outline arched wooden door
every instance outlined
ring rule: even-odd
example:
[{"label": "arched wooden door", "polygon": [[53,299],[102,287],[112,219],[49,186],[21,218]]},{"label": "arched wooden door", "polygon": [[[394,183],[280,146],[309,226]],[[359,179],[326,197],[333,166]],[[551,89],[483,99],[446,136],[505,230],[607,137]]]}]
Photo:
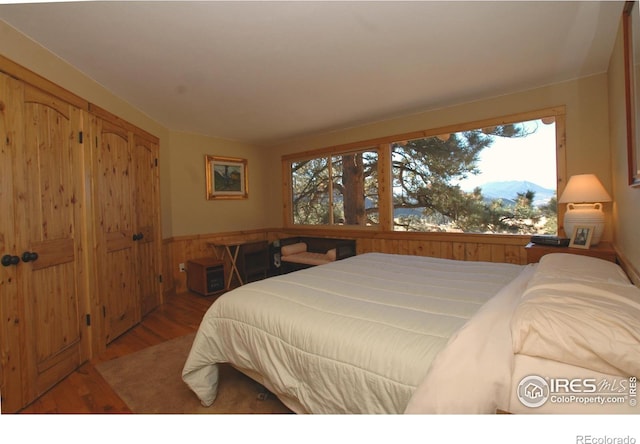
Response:
[{"label": "arched wooden door", "polygon": [[7,237],[2,254],[16,259],[12,265],[3,269],[3,276],[9,274],[9,285],[3,284],[2,321],[7,322],[1,331],[3,378],[5,385],[3,395],[3,410],[11,411],[27,405],[74,370],[89,357],[89,342],[87,327],[86,275],[83,239],[83,148],[80,138],[83,115],[82,110],[36,88],[2,76],[3,132],[3,174],[10,170],[11,186],[3,187],[2,206],[10,209],[2,221],[3,237]]},{"label": "arched wooden door", "polygon": [[97,138],[95,180],[97,225],[96,232],[98,237],[99,289],[101,294],[107,344],[115,339],[139,322],[141,317],[135,258],[136,237],[134,204],[136,192],[134,175],[135,171],[133,160],[131,134],[125,129],[100,118],[96,118],[94,131]]}]

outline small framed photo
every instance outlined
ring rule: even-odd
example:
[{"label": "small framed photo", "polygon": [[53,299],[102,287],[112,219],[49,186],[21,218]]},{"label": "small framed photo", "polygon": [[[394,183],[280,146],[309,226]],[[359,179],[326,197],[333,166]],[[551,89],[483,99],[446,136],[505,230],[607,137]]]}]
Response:
[{"label": "small framed photo", "polygon": [[569,247],[576,248],[588,249],[590,247],[595,226],[591,225],[576,225],[574,229],[570,240]]},{"label": "small framed photo", "polygon": [[244,199],[248,198],[248,189],[247,160],[239,158],[221,157],[206,155],[206,194],[208,200],[221,199]]}]

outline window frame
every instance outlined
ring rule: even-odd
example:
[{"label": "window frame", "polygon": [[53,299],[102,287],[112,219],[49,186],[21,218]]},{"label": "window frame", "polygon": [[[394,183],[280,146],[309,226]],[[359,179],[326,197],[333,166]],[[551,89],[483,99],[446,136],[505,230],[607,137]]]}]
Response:
[{"label": "window frame", "polygon": [[[557,196],[561,195],[567,180],[566,175],[566,106],[557,106],[548,108],[450,125],[419,131],[397,134],[339,145],[289,154],[282,156],[283,202],[283,228],[292,229],[352,230],[401,233],[409,234],[414,232],[394,231],[393,220],[391,144],[397,141],[432,137],[440,134],[453,133],[501,125],[534,120],[553,116],[555,120],[556,142],[556,184]],[[378,161],[379,225],[373,226],[349,225],[323,225],[293,224],[293,198],[291,176],[292,172],[291,163],[322,157],[327,157],[360,152],[365,150],[377,151]],[[558,221],[562,221],[565,210],[564,206],[558,206]],[[496,236],[495,234],[473,233],[456,233],[456,235],[469,235]]]}]

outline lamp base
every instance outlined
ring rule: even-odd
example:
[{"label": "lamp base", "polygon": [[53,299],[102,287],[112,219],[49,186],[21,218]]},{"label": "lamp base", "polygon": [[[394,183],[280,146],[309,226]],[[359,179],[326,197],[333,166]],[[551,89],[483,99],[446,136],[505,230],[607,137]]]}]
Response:
[{"label": "lamp base", "polygon": [[599,242],[603,233],[605,224],[605,219],[601,203],[587,204],[580,204],[568,203],[567,210],[564,216],[564,229],[567,237],[572,237],[576,227],[581,226],[593,226],[594,230],[591,242],[591,245],[597,245]]}]

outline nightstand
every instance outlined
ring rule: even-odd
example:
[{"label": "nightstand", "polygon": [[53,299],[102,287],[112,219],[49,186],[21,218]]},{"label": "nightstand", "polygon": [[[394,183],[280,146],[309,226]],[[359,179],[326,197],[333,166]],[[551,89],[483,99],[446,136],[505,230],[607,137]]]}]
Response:
[{"label": "nightstand", "polygon": [[525,246],[527,258],[527,263],[532,263],[539,262],[540,258],[546,254],[555,253],[565,253],[589,256],[599,258],[616,263],[616,254],[614,249],[610,243],[601,241],[598,244],[587,249],[553,246],[530,243]]}]

